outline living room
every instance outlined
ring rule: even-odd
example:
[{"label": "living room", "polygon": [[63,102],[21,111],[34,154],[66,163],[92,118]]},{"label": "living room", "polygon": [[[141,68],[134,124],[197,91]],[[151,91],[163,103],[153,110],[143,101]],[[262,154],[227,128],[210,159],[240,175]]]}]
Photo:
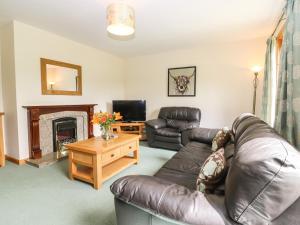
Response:
[{"label": "living room", "polygon": [[[299,186],[300,166],[297,162],[300,144],[299,57],[299,0],[205,1],[115,1],[107,0],[69,1],[3,0],[0,4],[0,39],[1,57],[0,114],[3,125],[0,134],[0,207],[1,217],[0,224],[56,224],[96,225],[171,224],[273,224],[300,224],[300,219],[296,212],[300,209],[299,198],[300,192],[293,188]],[[220,176],[213,189],[208,184],[200,183],[200,173],[212,158],[222,159],[226,166],[219,172],[220,162],[215,162],[214,174]],[[60,89],[60,79],[54,80],[54,71],[76,72],[71,89]],[[68,134],[68,142],[58,142]],[[66,126],[58,130],[63,118]],[[254,148],[258,149],[252,154],[245,154]],[[269,174],[280,174],[271,179]],[[287,165],[281,174],[281,165]],[[283,151],[291,152],[286,157]]]}]

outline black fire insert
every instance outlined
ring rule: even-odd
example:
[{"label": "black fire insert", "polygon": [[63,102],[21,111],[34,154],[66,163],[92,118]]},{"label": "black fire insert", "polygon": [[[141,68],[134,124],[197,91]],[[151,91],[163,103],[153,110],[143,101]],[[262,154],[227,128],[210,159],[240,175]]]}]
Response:
[{"label": "black fire insert", "polygon": [[64,117],[52,121],[53,125],[53,151],[55,152],[59,152],[61,153],[65,151],[64,143],[65,144],[72,143],[77,141],[77,122],[76,118],[68,117]]}]

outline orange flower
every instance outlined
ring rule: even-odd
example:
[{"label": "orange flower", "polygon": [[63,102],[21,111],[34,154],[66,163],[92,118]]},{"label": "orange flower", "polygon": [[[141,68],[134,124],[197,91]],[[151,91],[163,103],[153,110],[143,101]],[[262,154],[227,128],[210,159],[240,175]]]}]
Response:
[{"label": "orange flower", "polygon": [[120,112],[116,112],[118,113],[114,113],[115,119],[116,120],[120,120],[124,117],[122,116],[121,116]]},{"label": "orange flower", "polygon": [[96,125],[105,126],[110,125],[110,124],[115,122],[117,117],[118,120],[119,119],[121,119],[120,113],[116,114],[111,114],[107,112],[102,112],[100,111],[99,113],[95,113],[91,122]]},{"label": "orange flower", "polygon": [[107,121],[107,117],[105,116],[104,116],[101,118],[101,122],[104,123]]},{"label": "orange flower", "polygon": [[90,121],[94,124],[99,124],[100,121],[98,116],[96,115],[94,115],[92,121]]}]

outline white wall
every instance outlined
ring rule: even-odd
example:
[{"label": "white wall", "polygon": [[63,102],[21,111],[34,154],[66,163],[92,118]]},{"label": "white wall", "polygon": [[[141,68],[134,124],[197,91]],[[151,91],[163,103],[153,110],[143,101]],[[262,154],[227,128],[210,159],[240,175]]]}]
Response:
[{"label": "white wall", "polygon": [[[112,99],[122,99],[124,95],[123,79],[124,63],[123,59],[96,49],[86,46],[34,27],[15,21],[14,26],[15,67],[16,87],[17,110],[18,124],[19,158],[23,159],[28,157],[28,141],[27,118],[26,110],[21,106],[33,105],[70,104],[83,104],[94,103],[98,104],[95,110],[109,110],[109,104]],[[40,58],[46,58],[76,64],[82,66],[82,72],[83,92],[82,96],[65,96],[41,95]],[[6,139],[16,139],[16,136],[11,136]],[[12,148],[8,145],[8,154]]]},{"label": "white wall", "polygon": [[19,158],[18,126],[17,121],[16,95],[15,78],[14,50],[14,34],[13,25],[14,24],[10,23],[1,28],[1,73],[2,77],[1,80],[2,84],[1,103],[3,101],[3,107],[1,105],[1,112],[3,108],[4,110],[5,114],[4,118],[4,122],[5,148],[7,154],[15,158]]},{"label": "white wall", "polygon": [[0,111],[3,112],[3,105],[2,90],[2,47],[3,41],[1,40],[5,37],[2,38],[2,30],[0,26]]},{"label": "white wall", "polygon": [[[165,106],[188,106],[199,107],[202,111],[201,127],[215,127],[230,126],[235,117],[243,112],[252,112],[252,107],[253,85],[252,81],[254,77],[250,68],[256,64],[263,65],[265,50],[265,38],[241,42],[212,45],[214,44],[200,46],[190,49],[179,50],[157,54],[130,58],[126,60],[126,68],[125,95],[127,99],[145,99],[147,102],[147,119],[156,118],[160,107]],[[182,67],[183,66],[197,66],[197,72],[196,97],[167,97],[167,69],[174,67]],[[260,112],[260,101],[262,81],[260,85],[258,93],[257,112]]]},{"label": "white wall", "polygon": [[[75,42],[48,32],[15,21],[2,29],[2,57],[3,107],[6,114],[5,119],[6,148],[8,155],[20,159],[28,158],[28,142],[27,119],[26,110],[21,106],[28,105],[77,104],[97,103],[96,110],[110,110],[111,99],[147,99],[147,119],[156,118],[159,108],[163,106],[188,106],[199,107],[202,111],[202,127],[216,127],[229,126],[237,115],[243,112],[248,112],[252,111],[253,75],[250,69],[254,64],[263,65],[265,50],[265,38],[240,42],[215,45],[211,44],[188,49],[184,49],[156,54],[123,59],[110,54]],[[40,64],[40,57],[81,65],[83,74],[83,96],[59,96],[41,95]],[[196,97],[167,97],[167,69],[172,67],[189,66],[197,66],[197,92]],[[260,78],[258,97],[257,112],[260,112],[260,101],[262,82]]]}]

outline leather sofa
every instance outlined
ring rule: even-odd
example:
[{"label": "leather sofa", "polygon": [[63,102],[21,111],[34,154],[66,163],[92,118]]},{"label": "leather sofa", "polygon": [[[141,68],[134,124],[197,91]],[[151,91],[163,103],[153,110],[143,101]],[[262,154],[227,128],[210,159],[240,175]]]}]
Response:
[{"label": "leather sofa", "polygon": [[148,144],[152,147],[163,148],[174,150],[178,150],[182,148],[188,141],[188,130],[189,130],[200,126],[201,113],[200,109],[196,108],[184,107],[164,107],[160,109],[158,119],[150,120],[146,122],[146,132]]},{"label": "leather sofa", "polygon": [[213,131],[207,133],[212,135],[203,135],[207,130],[203,131],[202,128],[194,129],[190,135],[191,141],[177,153],[153,176],[136,175],[123,177],[114,182],[110,188],[115,197],[115,206],[118,225],[168,225],[183,224],[206,225],[295,225],[300,224],[300,153],[263,121],[252,115],[242,115],[233,122],[232,130],[234,135],[234,144],[227,144],[225,148],[229,165],[229,169],[225,182],[219,186],[221,191],[210,194],[204,194],[196,190],[196,179],[203,161],[211,154],[211,140]]}]

